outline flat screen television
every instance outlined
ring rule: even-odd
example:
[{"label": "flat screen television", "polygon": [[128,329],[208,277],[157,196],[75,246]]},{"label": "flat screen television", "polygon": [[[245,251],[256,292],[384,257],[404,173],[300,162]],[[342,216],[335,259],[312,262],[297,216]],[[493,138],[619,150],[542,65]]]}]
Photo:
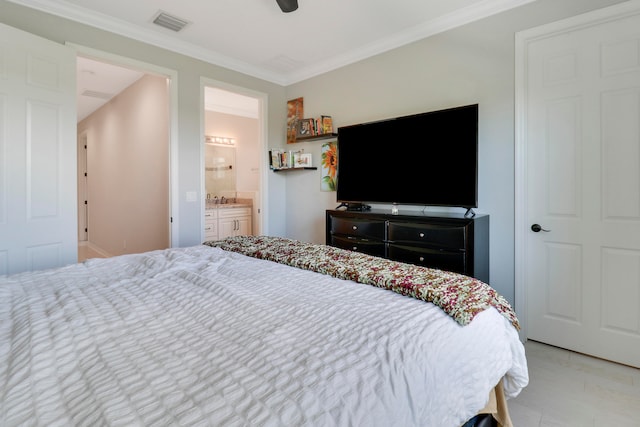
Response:
[{"label": "flat screen television", "polygon": [[337,200],[343,204],[374,203],[384,203],[471,208],[477,208],[478,195],[477,188],[478,140],[478,104],[470,105],[377,121],[340,127],[338,135]]}]

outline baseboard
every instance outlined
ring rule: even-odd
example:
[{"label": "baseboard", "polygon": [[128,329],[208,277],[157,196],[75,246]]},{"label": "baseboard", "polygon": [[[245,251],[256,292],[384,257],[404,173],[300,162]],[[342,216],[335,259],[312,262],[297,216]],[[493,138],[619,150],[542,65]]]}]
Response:
[{"label": "baseboard", "polygon": [[101,256],[107,258],[115,256],[113,255],[94,244],[89,241],[81,241],[77,244],[80,246],[85,246],[89,248],[91,250],[101,255]]}]

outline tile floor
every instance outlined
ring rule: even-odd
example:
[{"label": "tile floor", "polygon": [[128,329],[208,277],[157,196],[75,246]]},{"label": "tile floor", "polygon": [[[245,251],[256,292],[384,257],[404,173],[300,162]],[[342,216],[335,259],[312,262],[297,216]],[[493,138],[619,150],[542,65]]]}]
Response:
[{"label": "tile floor", "polygon": [[530,380],[529,384],[517,398],[507,401],[514,427],[538,427],[561,426],[592,427],[640,427],[640,370],[594,358],[532,341],[528,341],[525,345],[528,363]]},{"label": "tile floor", "polygon": [[104,256],[87,245],[83,244],[79,244],[78,247],[78,262],[82,262],[87,259],[92,258],[104,258]]}]

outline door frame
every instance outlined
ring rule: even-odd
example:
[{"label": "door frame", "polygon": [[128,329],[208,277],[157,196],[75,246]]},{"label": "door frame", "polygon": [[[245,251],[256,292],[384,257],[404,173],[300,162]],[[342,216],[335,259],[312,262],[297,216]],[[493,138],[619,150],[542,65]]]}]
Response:
[{"label": "door frame", "polygon": [[169,247],[177,247],[179,240],[179,202],[178,171],[178,71],[107,52],[74,43],[67,42],[66,45],[76,50],[76,55],[132,69],[166,78],[168,82],[169,102],[169,195]]},{"label": "door frame", "polygon": [[[87,145],[88,133],[85,131],[78,135],[77,142],[78,165],[79,167],[77,172],[78,186],[78,198],[77,202],[78,208],[78,241],[85,244],[88,240],[88,214],[87,173]],[[83,170],[80,170],[80,166],[83,166]]]},{"label": "door frame", "polygon": [[[258,206],[253,208],[253,212],[258,212],[258,218],[259,230],[253,230],[253,234],[268,235],[268,197],[266,197],[268,178],[268,169],[264,166],[268,164],[268,149],[266,144],[268,131],[267,126],[268,98],[268,94],[225,82],[205,77],[200,77],[200,120],[201,132],[200,130],[201,141],[200,148],[201,194],[206,195],[205,178],[205,101],[204,96],[206,87],[217,88],[249,97],[254,98],[258,100],[258,119],[259,173],[259,185]],[[200,224],[201,241],[205,240],[205,227],[204,223],[206,204],[205,197],[201,197],[201,207]]]},{"label": "door frame", "polygon": [[539,40],[603,23],[626,15],[631,12],[637,12],[640,6],[640,1],[634,0],[589,12],[569,18],[516,33],[515,43],[515,175],[515,276],[514,280],[515,310],[521,321],[520,339],[525,343],[528,333],[526,318],[528,318],[526,294],[526,280],[527,240],[532,237],[529,229],[528,218],[528,185],[527,178],[528,174],[526,156],[528,145],[526,136],[528,91],[526,83],[528,79],[527,72],[527,56],[529,44]]}]

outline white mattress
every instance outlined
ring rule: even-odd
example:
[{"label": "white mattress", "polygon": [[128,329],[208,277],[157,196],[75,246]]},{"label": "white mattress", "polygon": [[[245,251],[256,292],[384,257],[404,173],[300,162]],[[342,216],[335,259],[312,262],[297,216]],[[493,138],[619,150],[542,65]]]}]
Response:
[{"label": "white mattress", "polygon": [[61,269],[0,278],[0,425],[85,426],[109,425],[118,426],[180,425],[187,426],[459,426],[485,406],[489,392],[503,377],[507,397],[516,396],[528,380],[524,349],[513,326],[493,308],[480,313],[469,325],[462,327],[434,305],[380,289],[205,246],[198,246],[90,261]]}]

